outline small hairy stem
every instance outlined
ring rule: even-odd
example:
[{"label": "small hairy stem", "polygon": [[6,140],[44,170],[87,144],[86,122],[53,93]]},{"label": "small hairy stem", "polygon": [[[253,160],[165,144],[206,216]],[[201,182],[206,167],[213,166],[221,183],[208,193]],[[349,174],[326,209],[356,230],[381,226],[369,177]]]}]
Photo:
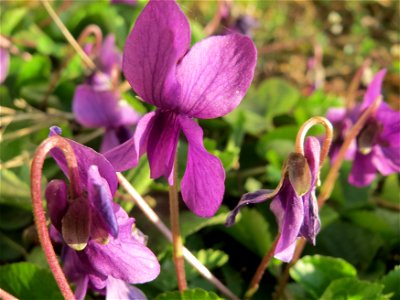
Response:
[{"label": "small hairy stem", "polygon": [[68,166],[70,183],[70,192],[72,197],[79,197],[82,191],[80,185],[74,183],[79,182],[79,177],[77,161],[72,148],[68,142],[58,135],[45,139],[38,148],[33,158],[31,170],[31,193],[33,204],[33,211],[39,239],[52,272],[64,298],[68,300],[75,299],[74,295],[62,270],[52,245],[51,240],[47,226],[45,212],[43,207],[41,187],[43,163],[50,150],[56,147],[63,151]]},{"label": "small hairy stem", "polygon": [[51,17],[63,34],[67,40],[75,50],[89,69],[93,70],[97,69],[94,63],[90,58],[83,50],[75,39],[63,23],[49,3],[48,0],[41,0],[42,3],[45,8]]},{"label": "small hairy stem", "polygon": [[7,300],[18,300],[18,298],[17,298],[0,288],[0,299]]},{"label": "small hairy stem", "polygon": [[251,299],[252,297],[257,291],[259,287],[259,284],[269,263],[273,257],[275,250],[276,247],[280,237],[280,233],[278,233],[273,243],[270,248],[266,253],[256,271],[247,290],[245,294],[245,299]]},{"label": "small hairy stem", "polygon": [[[362,114],[361,116],[349,131],[345,138],[336,158],[333,164],[330,168],[329,172],[321,188],[317,201],[320,210],[331,195],[333,189],[341,167],[345,158],[348,149],[352,142],[360,132],[367,121],[376,111],[382,100],[381,96],[378,96],[375,100]],[[296,247],[295,254],[291,262],[286,267],[279,281],[277,290],[274,296],[275,300],[280,300],[289,278],[289,270],[296,262],[300,257],[305,245],[305,240],[300,240]]]},{"label": "small hairy stem", "polygon": [[[129,200],[135,203],[142,211],[145,215],[156,227],[171,243],[172,241],[172,234],[168,227],[166,226],[155,212],[128,181],[121,173],[116,173],[120,184],[130,196]],[[187,248],[183,247],[183,255],[187,262],[195,268],[201,275],[218,289],[222,293],[230,299],[235,300],[239,300],[235,294],[234,294],[224,285],[191,253]]]},{"label": "small hairy stem", "polygon": [[304,141],[307,133],[311,127],[318,124],[322,124],[325,128],[326,135],[323,144],[321,151],[320,158],[320,165],[321,167],[329,151],[333,136],[333,129],[332,125],[329,120],[323,117],[319,116],[315,116],[306,121],[301,127],[298,132],[296,139],[295,148],[297,153],[304,155]]},{"label": "small hairy stem", "polygon": [[177,155],[176,153],[174,162],[173,173],[173,185],[169,185],[169,194],[170,216],[171,227],[172,233],[173,253],[173,257],[177,278],[179,291],[184,291],[187,287],[185,271],[184,267],[183,250],[183,244],[182,239],[180,234],[179,217],[179,213],[178,190],[177,186],[178,184],[177,167],[178,169],[177,160]]}]

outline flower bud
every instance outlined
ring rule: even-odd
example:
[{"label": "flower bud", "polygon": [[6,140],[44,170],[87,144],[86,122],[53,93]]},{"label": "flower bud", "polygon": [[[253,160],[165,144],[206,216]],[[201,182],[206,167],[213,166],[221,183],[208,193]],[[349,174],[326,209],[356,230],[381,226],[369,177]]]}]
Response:
[{"label": "flower bud", "polygon": [[311,172],[308,164],[306,158],[302,154],[298,153],[290,153],[287,160],[286,164],[289,180],[297,195],[302,196],[310,190],[311,186]]}]

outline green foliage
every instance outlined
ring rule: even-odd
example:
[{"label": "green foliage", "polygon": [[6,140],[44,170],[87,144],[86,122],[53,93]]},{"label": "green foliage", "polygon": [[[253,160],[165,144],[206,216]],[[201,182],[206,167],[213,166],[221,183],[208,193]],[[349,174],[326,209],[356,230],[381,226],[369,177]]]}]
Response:
[{"label": "green foliage", "polygon": [[210,292],[197,288],[195,289],[190,289],[186,290],[182,293],[178,291],[174,292],[170,292],[164,293],[158,296],[157,296],[156,300],[218,300],[223,298],[218,297],[218,295],[212,292]]},{"label": "green foliage", "polygon": [[381,282],[384,286],[384,290],[382,291],[386,294],[391,294],[392,299],[400,299],[400,265],[397,265],[394,269],[387,274],[381,279]]},{"label": "green foliage", "polygon": [[352,277],[356,277],[356,269],[349,263],[342,259],[317,255],[313,256],[306,256],[301,259],[291,268],[290,273],[291,277],[297,282],[316,299],[318,299],[333,280],[343,278]]},{"label": "green foliage", "polygon": [[343,278],[332,281],[321,297],[321,299],[332,300],[340,300],[353,299],[357,300],[368,299],[385,299],[382,294],[383,285],[376,283],[371,283],[366,281],[362,281],[355,278]]},{"label": "green foliage", "polygon": [[25,262],[24,262],[0,266],[0,287],[20,299],[63,299],[54,279],[50,271],[42,269],[33,264]]},{"label": "green foliage", "polygon": [[0,193],[1,195],[0,200],[0,204],[6,204],[11,206],[15,206],[29,210],[32,208],[30,190],[28,185],[19,178],[16,174],[9,170],[5,169],[0,169]]}]

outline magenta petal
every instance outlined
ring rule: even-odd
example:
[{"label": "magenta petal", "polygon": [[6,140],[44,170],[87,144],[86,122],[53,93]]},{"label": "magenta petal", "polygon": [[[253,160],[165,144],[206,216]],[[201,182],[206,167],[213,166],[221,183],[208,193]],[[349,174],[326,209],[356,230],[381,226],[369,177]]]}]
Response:
[{"label": "magenta petal", "polygon": [[57,230],[61,232],[61,221],[67,210],[68,202],[68,189],[66,183],[62,180],[57,180],[57,179],[49,182],[46,188],[45,195],[47,202],[47,206],[51,222]]},{"label": "magenta petal", "polygon": [[[65,138],[69,142],[72,147],[78,163],[78,166],[81,183],[78,183],[86,185],[88,181],[88,173],[90,166],[95,165],[97,166],[102,177],[106,179],[108,183],[112,196],[115,192],[118,184],[117,179],[114,168],[106,158],[101,154],[97,152],[90,148]],[[50,151],[52,156],[53,157],[66,176],[68,176],[68,170],[64,155],[60,149],[54,149]],[[50,136],[58,135],[62,134],[60,128],[54,126],[50,128]]]},{"label": "magenta petal", "polygon": [[164,175],[168,180],[169,184],[173,185],[173,168],[180,130],[180,125],[178,121],[178,117],[175,113],[169,112],[162,112],[157,110],[151,130],[150,129],[147,145],[147,152],[151,173],[151,178],[157,178]]},{"label": "magenta petal", "polygon": [[374,154],[372,158],[372,163],[381,174],[385,176],[398,172],[400,172],[400,148],[385,148],[375,145],[373,151]]},{"label": "magenta petal", "polygon": [[103,154],[111,163],[115,169],[115,171],[121,172],[136,166],[138,162],[139,157],[146,152],[147,144],[149,133],[154,123],[156,112],[150,112],[142,117],[137,125],[134,136],[124,143],[123,144],[108,151]]},{"label": "magenta petal", "polygon": [[183,200],[191,211],[202,217],[210,217],[214,215],[222,203],[225,186],[224,187],[225,172],[221,162],[217,157],[208,153],[204,147],[203,142],[203,132],[200,126],[190,118],[181,116],[179,119],[183,131],[188,141],[188,156],[186,168],[184,175],[182,179],[181,188]]},{"label": "magenta petal", "polygon": [[115,66],[119,71],[121,68],[122,60],[122,56],[118,50],[115,43],[115,39],[114,35],[110,34],[109,33],[103,42],[99,55],[99,59],[101,66],[101,70],[111,76],[112,70]]},{"label": "magenta petal", "polygon": [[118,146],[129,140],[133,135],[133,130],[132,130],[127,126],[123,126],[125,125],[115,128],[107,128],[102,141],[100,148],[100,152],[103,153],[109,151]]},{"label": "magenta petal", "polygon": [[[107,182],[99,173],[97,166],[91,166],[88,173],[88,198],[93,206],[94,210],[98,213],[107,230],[115,239],[118,235],[118,229],[119,229],[116,217],[113,208],[113,199]],[[99,226],[104,225],[102,224],[92,224],[92,226]]]},{"label": "magenta petal", "polygon": [[121,280],[113,278],[112,276],[109,276],[107,280],[106,295],[106,299],[109,300],[115,299],[136,300],[146,300],[147,298],[143,292],[139,289]]},{"label": "magenta petal", "polygon": [[256,49],[253,42],[248,37],[237,34],[233,34],[225,36],[214,36],[206,39],[194,45],[190,51],[185,56],[177,68],[177,78],[182,87],[181,102],[179,105],[179,111],[189,116],[206,119],[222,116],[232,111],[241,101],[249,87],[253,78],[256,64]]},{"label": "magenta petal", "polygon": [[374,155],[374,151],[371,151],[369,154],[365,155],[359,152],[356,152],[351,171],[349,177],[349,183],[355,186],[360,187],[366,186],[370,184],[374,179],[376,175],[376,169],[372,162],[372,159]]},{"label": "magenta petal", "polygon": [[4,48],[0,47],[0,84],[4,82],[4,81],[7,76],[9,68],[9,62],[10,58],[8,50]]},{"label": "magenta petal", "polygon": [[289,262],[292,258],[294,253],[295,245],[304,217],[304,210],[302,198],[297,196],[288,179],[285,177],[281,190],[272,201],[270,207],[273,213],[275,214],[281,235],[275,250],[275,257],[285,262]]},{"label": "magenta petal", "polygon": [[79,279],[76,283],[75,296],[76,300],[84,300],[87,290],[89,281],[89,277],[87,276],[83,276],[83,277]]},{"label": "magenta petal", "polygon": [[84,126],[92,128],[103,127],[117,127],[123,125],[128,125],[135,124],[138,120],[139,116],[130,106],[119,101],[119,95],[111,90],[97,91],[92,86],[85,84],[77,86],[73,101],[73,111],[78,122]]},{"label": "magenta petal", "polygon": [[364,96],[364,99],[361,105],[361,110],[365,109],[371,105],[375,101],[377,97],[381,95],[381,89],[383,80],[386,73],[386,69],[383,69],[376,74],[371,82],[368,86],[368,88]]},{"label": "magenta petal", "polygon": [[190,44],[190,27],[187,19],[175,1],[150,1],[139,16],[133,29],[126,42],[123,54],[123,71],[128,81],[136,93],[145,101],[159,107],[170,108],[174,108],[179,98],[180,91],[180,87],[176,79],[176,65],[186,52]]}]

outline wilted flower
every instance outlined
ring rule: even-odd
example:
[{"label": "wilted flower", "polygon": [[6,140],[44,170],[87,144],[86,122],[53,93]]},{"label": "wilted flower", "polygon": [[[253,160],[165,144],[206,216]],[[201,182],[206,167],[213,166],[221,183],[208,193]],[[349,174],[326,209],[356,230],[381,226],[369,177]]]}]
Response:
[{"label": "wilted flower", "polygon": [[319,174],[320,156],[321,150],[319,140],[313,137],[307,137],[305,144],[304,155],[297,153],[291,153],[284,167],[280,184],[274,191],[270,190],[261,190],[243,195],[239,203],[227,218],[226,226],[230,226],[234,224],[236,215],[242,207],[251,204],[263,202],[269,199],[272,199],[270,207],[276,217],[279,228],[280,236],[275,251],[274,256],[278,259],[287,262],[291,260],[293,256],[296,244],[297,238],[303,237],[315,245],[315,239],[320,229],[320,222],[318,214],[318,207],[315,194],[316,186]]},{"label": "wilted flower", "polygon": [[[117,187],[117,180],[113,166],[104,156],[87,147],[68,140],[73,149],[78,162],[79,182],[72,182],[73,185],[80,185],[83,193],[75,200],[69,197],[67,184],[62,180],[54,180],[49,183],[46,189],[46,196],[51,223],[51,236],[57,242],[63,243],[62,259],[64,263],[64,270],[68,278],[77,285],[76,294],[77,299],[83,299],[89,286],[98,291],[110,295],[126,292],[124,298],[128,299],[129,294],[140,293],[128,283],[143,283],[153,280],[159,273],[159,264],[154,254],[143,244],[143,240],[133,234],[134,219],[130,218],[120,206],[113,202],[113,196]],[[51,154],[65,174],[67,174],[67,165],[60,149],[52,149]],[[55,127],[51,127],[51,135],[60,134],[60,130]]]},{"label": "wilted flower", "polygon": [[[354,185],[360,187],[368,185],[375,179],[377,171],[385,176],[395,173],[400,171],[400,112],[392,110],[386,103],[382,102],[366,123],[358,135],[356,140],[350,147],[346,155],[347,159],[353,160],[353,165],[349,177],[349,182]],[[339,108],[331,109],[327,112],[327,117],[334,125],[338,134],[333,143],[331,154],[332,160],[334,161],[338,151],[348,131],[356,122],[364,111],[381,95],[381,87],[386,70],[380,70],[375,76],[369,85],[364,97],[363,102],[357,105],[352,109],[348,111]]]},{"label": "wilted flower", "polygon": [[115,77],[119,75],[121,64],[121,55],[115,45],[115,39],[113,35],[108,35],[102,44],[100,49],[96,49],[95,45],[91,44],[84,45],[85,51],[93,56],[98,69],[92,74],[88,78],[85,84],[79,85],[76,89],[73,101],[73,111],[78,122],[85,127],[94,128],[104,127],[106,130],[100,150],[104,152],[112,148],[121,144],[133,136],[133,132],[130,127],[138,122],[140,116],[126,102],[121,100],[120,94],[117,88],[113,86]]},{"label": "wilted flower", "polygon": [[187,18],[174,1],[150,1],[138,18],[134,27],[126,42],[123,60],[123,70],[127,79],[135,91],[145,102],[157,106],[157,110],[147,114],[139,121],[133,139],[118,150],[121,154],[136,148],[135,164],[140,155],[147,152],[153,179],[164,175],[168,180],[169,184],[173,185],[173,169],[178,139],[182,130],[188,142],[188,159],[181,187],[183,199],[188,207],[199,216],[208,217],[214,215],[223,199],[225,173],[220,160],[207,152],[203,145],[203,133],[201,127],[192,119],[193,117],[206,119],[220,117],[230,112],[240,103],[252,80],[256,62],[256,50],[252,41],[247,37],[236,34],[210,37],[196,44],[189,50],[191,33]]}]

